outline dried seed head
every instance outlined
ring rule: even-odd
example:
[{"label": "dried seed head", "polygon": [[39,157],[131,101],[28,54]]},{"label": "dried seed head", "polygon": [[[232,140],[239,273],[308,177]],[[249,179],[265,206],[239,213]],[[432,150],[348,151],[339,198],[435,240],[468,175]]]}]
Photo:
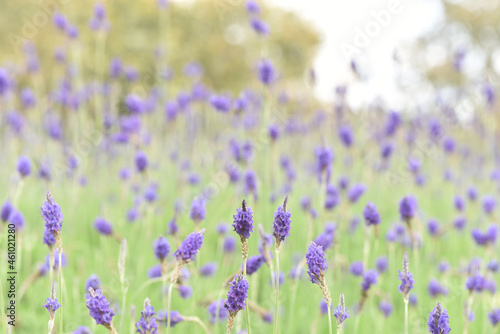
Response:
[{"label": "dried seed head", "polygon": [[146,298],[144,302],[144,309],[146,309],[146,307],[151,306],[151,302],[150,302],[149,298]]},{"label": "dried seed head", "polygon": [[124,280],[125,272],[125,267],[127,252],[127,243],[126,239],[123,239],[121,243],[119,255],[118,264],[118,269],[120,277],[121,282],[125,281]]},{"label": "dried seed head", "polygon": [[344,296],[341,292],[339,299],[339,308],[340,306],[343,310],[345,307],[345,301]]},{"label": "dried seed head", "polygon": [[246,212],[246,208],[247,204],[245,199],[243,199],[242,202],[242,211],[245,212]]},{"label": "dried seed head", "polygon": [[285,198],[284,199],[283,204],[282,208],[283,206],[283,211],[286,211],[286,209],[288,201],[288,196],[287,194]]},{"label": "dried seed head", "polygon": [[406,277],[408,276],[409,270],[409,259],[408,252],[405,252],[403,259],[403,271]]},{"label": "dried seed head", "polygon": [[53,201],[53,200],[52,196],[50,192],[51,191],[47,191],[46,196],[47,203],[48,201],[51,204],[55,203]]},{"label": "dried seed head", "polygon": [[50,298],[55,299],[57,294],[57,284],[55,280],[54,280],[51,286],[51,289]]}]

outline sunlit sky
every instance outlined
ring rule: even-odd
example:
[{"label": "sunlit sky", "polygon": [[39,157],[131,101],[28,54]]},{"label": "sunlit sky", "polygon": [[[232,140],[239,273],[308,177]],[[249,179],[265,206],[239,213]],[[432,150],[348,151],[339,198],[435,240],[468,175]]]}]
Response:
[{"label": "sunlit sky", "polygon": [[353,0],[346,1],[326,0],[270,0],[271,4],[296,12],[315,27],[322,36],[322,44],[314,64],[317,78],[316,94],[324,100],[331,100],[336,85],[352,81],[352,75],[348,66],[348,62],[341,49],[342,42],[352,45],[358,28],[365,31],[367,25],[371,26],[375,20],[373,14],[381,11],[390,9],[393,2],[399,4],[396,14],[392,14],[386,25],[381,27],[379,33],[369,37],[369,44],[361,50],[361,57],[370,74],[370,79],[368,85],[350,87],[352,93],[359,89],[359,95],[369,100],[376,96],[381,96],[390,104],[398,104],[400,98],[395,91],[393,81],[394,73],[391,59],[395,48],[399,47],[432,29],[444,17],[440,2],[436,0]]}]

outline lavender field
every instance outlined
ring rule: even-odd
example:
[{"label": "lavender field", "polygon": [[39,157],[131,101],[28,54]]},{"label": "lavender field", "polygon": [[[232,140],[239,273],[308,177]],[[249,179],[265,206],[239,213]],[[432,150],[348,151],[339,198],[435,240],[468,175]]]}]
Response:
[{"label": "lavender field", "polygon": [[[392,50],[388,69],[369,62],[362,40],[375,44],[381,33],[396,28],[373,18],[337,49],[348,75],[341,83],[332,82],[328,98],[318,95],[317,82],[336,75],[316,69],[315,58],[327,34],[298,13],[261,0],[178,1],[154,0],[141,2],[52,0],[33,3],[2,1],[0,80],[0,333],[249,333],[434,333],[500,333],[499,273],[500,113],[497,95],[500,74],[498,4],[437,0],[444,19],[432,30]],[[372,93],[377,69],[391,85],[377,88],[388,95]],[[397,3],[377,12],[396,14]],[[369,32],[376,24],[380,33]]]}]

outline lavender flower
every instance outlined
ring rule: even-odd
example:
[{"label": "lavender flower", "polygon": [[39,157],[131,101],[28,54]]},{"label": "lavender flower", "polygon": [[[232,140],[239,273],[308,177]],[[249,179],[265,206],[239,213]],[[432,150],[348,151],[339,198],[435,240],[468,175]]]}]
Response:
[{"label": "lavender flower", "polygon": [[135,156],[135,163],[136,167],[139,172],[144,172],[146,169],[148,165],[148,161],[147,157],[145,153],[141,151],[138,151]]},{"label": "lavender flower", "polygon": [[45,229],[44,231],[43,242],[45,244],[50,248],[52,248],[55,243],[56,245],[56,239],[54,235],[52,233]]},{"label": "lavender flower", "polygon": [[382,273],[386,271],[388,266],[388,258],[385,256],[381,256],[376,260],[375,264],[376,268],[379,273]]},{"label": "lavender flower", "polygon": [[43,218],[45,222],[45,229],[51,233],[55,235],[60,232],[62,227],[63,217],[60,206],[52,199],[50,192],[47,191],[46,200],[41,208]]},{"label": "lavender flower", "polygon": [[153,306],[152,307],[150,301],[147,297],[144,302],[144,308],[141,312],[141,316],[140,320],[136,324],[137,332],[141,334],[158,334],[158,326],[156,323],[156,319],[154,316],[155,314]]},{"label": "lavender flower", "polygon": [[15,212],[15,209],[13,205],[12,205],[9,200],[5,201],[1,208],[0,213],[0,218],[3,223],[5,223],[8,221],[9,217],[14,210]]},{"label": "lavender flower", "polygon": [[361,284],[362,290],[366,292],[367,291],[369,290],[371,286],[377,283],[378,275],[377,271],[373,270],[374,269],[370,269],[366,271],[365,271],[363,275],[363,280]]},{"label": "lavender flower", "polygon": [[323,176],[325,176],[325,181],[328,182],[331,170],[331,166],[333,159],[333,153],[329,148],[325,147],[317,147],[315,151],[316,157],[316,169],[318,176],[318,180],[323,183]]},{"label": "lavender flower", "polygon": [[333,314],[336,319],[337,325],[337,332],[340,333],[341,328],[346,319],[350,318],[350,316],[345,306],[345,302],[344,295],[340,293],[339,302],[339,303],[335,310]]},{"label": "lavender flower", "polygon": [[286,196],[283,202],[283,205],[278,207],[278,208],[274,215],[273,229],[274,229],[273,235],[276,241],[276,249],[279,250],[281,242],[285,240],[285,238],[289,236],[291,220],[290,218],[291,216],[290,210],[286,210],[287,208],[288,196]]},{"label": "lavender flower", "polygon": [[365,186],[362,184],[354,184],[350,189],[347,195],[348,198],[351,203],[356,203],[366,190],[366,186]]},{"label": "lavender flower", "polygon": [[113,230],[112,226],[109,222],[104,219],[100,217],[98,217],[94,222],[94,228],[100,233],[104,235],[111,235],[113,234]]},{"label": "lavender flower", "polygon": [[167,238],[160,236],[159,236],[157,240],[154,242],[154,246],[153,247],[156,258],[162,261],[167,257],[170,251],[170,246]]},{"label": "lavender flower", "polygon": [[339,136],[344,146],[348,148],[352,146],[354,141],[354,138],[351,127],[348,125],[344,125],[340,127],[339,132]]},{"label": "lavender flower", "polygon": [[197,224],[198,224],[205,219],[206,212],[205,207],[205,201],[201,198],[196,198],[192,201],[190,211],[190,218]]},{"label": "lavender flower", "polygon": [[177,260],[186,263],[194,260],[194,258],[199,250],[200,250],[203,244],[205,229],[203,229],[199,232],[193,232],[187,236],[185,240],[183,241],[181,245],[174,254]]},{"label": "lavender flower", "polygon": [[246,302],[249,285],[246,279],[242,274],[237,274],[230,283],[230,289],[227,295],[227,299],[224,303],[224,307],[226,308],[229,313],[229,319],[227,327],[228,333],[230,332],[234,324],[234,319],[236,315],[240,310],[245,309]]},{"label": "lavender flower", "polygon": [[243,199],[241,208],[238,208],[236,213],[233,217],[233,227],[235,232],[243,239],[247,239],[250,237],[250,233],[253,232],[253,212],[250,207],[248,207],[245,200]]},{"label": "lavender flower", "polygon": [[496,205],[496,200],[493,196],[489,195],[487,195],[483,197],[482,202],[483,209],[486,214],[492,214],[495,209]]},{"label": "lavender flower", "polygon": [[326,260],[325,255],[321,246],[316,245],[316,243],[312,242],[311,243],[306,254],[306,259],[308,267],[308,272],[311,282],[317,284],[324,280],[324,276],[323,272],[327,269],[327,264]]},{"label": "lavender flower", "polygon": [[43,307],[46,308],[49,313],[52,327],[53,326],[53,322],[55,318],[55,313],[61,306],[58,301],[56,297],[57,288],[56,287],[56,283],[55,281],[52,283],[50,297],[46,299],[44,304]]},{"label": "lavender flower", "polygon": [[486,285],[486,281],[484,277],[477,273],[467,278],[466,287],[469,292],[481,292],[485,289]]},{"label": "lavender flower", "polygon": [[246,264],[247,267],[246,270],[247,275],[251,275],[257,271],[265,261],[265,258],[261,255],[255,255],[250,257],[249,257]]},{"label": "lavender flower", "polygon": [[76,330],[71,333],[74,334],[92,334],[92,333],[88,327],[84,326],[79,326]]},{"label": "lavender flower", "polygon": [[[209,306],[208,305],[207,311],[209,315],[209,320],[211,324],[213,324],[217,321],[218,321],[222,322],[227,320],[229,315],[229,314],[228,310],[224,307],[224,300],[220,299],[222,300],[212,302]],[[218,311],[218,317],[216,320],[217,313],[217,309]]]},{"label": "lavender flower", "polygon": [[9,222],[10,224],[14,224],[16,232],[23,229],[25,224],[25,220],[23,214],[18,210],[14,210],[9,216]]},{"label": "lavender flower", "polygon": [[388,318],[391,314],[393,310],[393,307],[391,303],[386,301],[381,301],[379,304],[379,306],[380,312],[381,310],[385,317],[386,318]]},{"label": "lavender flower", "polygon": [[17,170],[22,177],[26,177],[30,175],[31,171],[31,166],[32,164],[30,158],[26,156],[22,156],[18,159],[17,166]]},{"label": "lavender flower", "polygon": [[115,314],[111,308],[109,307],[110,305],[106,298],[102,293],[100,289],[95,291],[90,287],[88,290],[89,293],[85,296],[86,300],[86,305],[90,312],[90,316],[95,320],[98,325],[100,324],[104,326],[109,329],[113,328],[112,319]]},{"label": "lavender flower", "polygon": [[398,288],[398,291],[403,294],[403,296],[406,302],[408,301],[410,292],[413,287],[414,283],[413,274],[409,272],[409,259],[408,254],[406,251],[403,260],[403,272],[402,272],[398,270],[398,276],[401,282],[401,283]]},{"label": "lavender flower", "polygon": [[87,282],[86,280],[85,291],[88,291],[90,287],[95,291],[101,288],[101,281],[99,277],[97,275],[93,274],[88,278]]},{"label": "lavender flower", "polygon": [[483,246],[490,244],[493,245],[496,243],[498,232],[498,228],[495,224],[491,224],[484,233],[482,232],[478,229],[474,229],[470,232],[473,238],[478,245]]},{"label": "lavender flower", "polygon": [[372,225],[377,226],[380,222],[380,216],[378,212],[378,210],[374,203],[370,202],[365,206],[363,213],[367,226],[368,225]]},{"label": "lavender flower", "polygon": [[427,322],[429,332],[433,334],[448,334],[451,330],[449,326],[449,317],[446,310],[442,308],[439,302],[438,302],[435,308],[431,312]]},{"label": "lavender flower", "polygon": [[[170,326],[173,327],[177,324],[183,321],[184,319],[180,314],[178,311],[171,311],[170,314]],[[158,311],[157,317],[156,317],[158,321],[164,322],[166,323],[169,317],[168,312]]]},{"label": "lavender flower", "polygon": [[439,295],[446,295],[447,293],[447,289],[442,286],[441,285],[436,279],[432,279],[429,281],[428,288],[428,292],[431,297],[436,297]]},{"label": "lavender flower", "polygon": [[147,274],[149,278],[157,278],[162,276],[162,268],[161,264],[158,264],[154,266],[150,268],[149,267]]},{"label": "lavender flower", "polygon": [[252,27],[254,31],[258,34],[262,36],[267,36],[269,33],[269,29],[270,31],[268,24],[263,21],[259,19],[254,17],[250,21]]},{"label": "lavender flower", "polygon": [[264,85],[268,86],[274,82],[275,78],[275,71],[273,65],[271,61],[267,59],[264,59],[260,61],[258,65],[259,79]]},{"label": "lavender flower", "polygon": [[496,327],[500,321],[500,309],[498,308],[494,308],[488,315],[490,321],[493,327]]},{"label": "lavender flower", "polygon": [[404,197],[403,198],[400,202],[399,210],[401,218],[403,221],[408,222],[412,220],[416,214],[417,208],[417,201],[413,196],[409,195]]},{"label": "lavender flower", "polygon": [[361,276],[363,273],[364,269],[363,262],[361,261],[356,261],[351,264],[350,269],[351,274],[352,274],[355,276]]},{"label": "lavender flower", "polygon": [[186,285],[180,285],[178,288],[181,298],[186,299],[190,298],[192,295],[192,289],[190,286]]},{"label": "lavender flower", "polygon": [[216,262],[209,262],[211,263],[207,263],[201,266],[199,270],[200,275],[204,277],[209,277],[213,276],[216,272],[217,271],[218,263]]}]

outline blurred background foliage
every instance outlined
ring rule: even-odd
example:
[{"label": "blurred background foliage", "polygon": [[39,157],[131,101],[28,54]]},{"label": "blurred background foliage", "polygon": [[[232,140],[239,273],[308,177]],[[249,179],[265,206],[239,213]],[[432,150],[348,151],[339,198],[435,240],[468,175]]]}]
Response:
[{"label": "blurred background foliage", "polygon": [[[296,14],[277,8],[263,7],[262,17],[272,27],[269,38],[260,38],[252,29],[242,0],[215,0],[170,3],[168,11],[159,11],[155,0],[141,0],[139,6],[124,0],[104,1],[112,26],[106,37],[105,56],[103,70],[108,71],[110,58],[121,57],[125,65],[133,65],[143,77],[155,71],[158,55],[165,54],[165,61],[177,77],[181,76],[183,66],[190,61],[199,61],[204,67],[204,82],[215,89],[231,87],[232,93],[240,92],[255,76],[255,63],[263,57],[271,57],[277,66],[282,76],[292,83],[303,79],[311,66],[321,38],[311,23],[303,21]],[[65,14],[73,24],[79,27],[83,74],[92,75],[95,69],[97,34],[90,29],[88,22],[93,13],[94,1],[52,0],[32,1],[7,1],[3,0],[0,16],[0,28],[3,33],[0,38],[0,46],[3,51],[0,55],[0,61],[11,61],[13,53],[22,56],[22,46],[18,41],[32,40],[36,45],[45,70],[55,62],[53,55],[56,47],[70,50],[67,40],[55,30],[50,18],[42,25],[44,13],[51,13],[58,10]],[[35,28],[35,33],[25,34],[27,25]],[[37,14],[40,24],[34,25]],[[163,44],[163,50],[158,49],[159,42]],[[16,18],[11,17],[16,12]]]}]

